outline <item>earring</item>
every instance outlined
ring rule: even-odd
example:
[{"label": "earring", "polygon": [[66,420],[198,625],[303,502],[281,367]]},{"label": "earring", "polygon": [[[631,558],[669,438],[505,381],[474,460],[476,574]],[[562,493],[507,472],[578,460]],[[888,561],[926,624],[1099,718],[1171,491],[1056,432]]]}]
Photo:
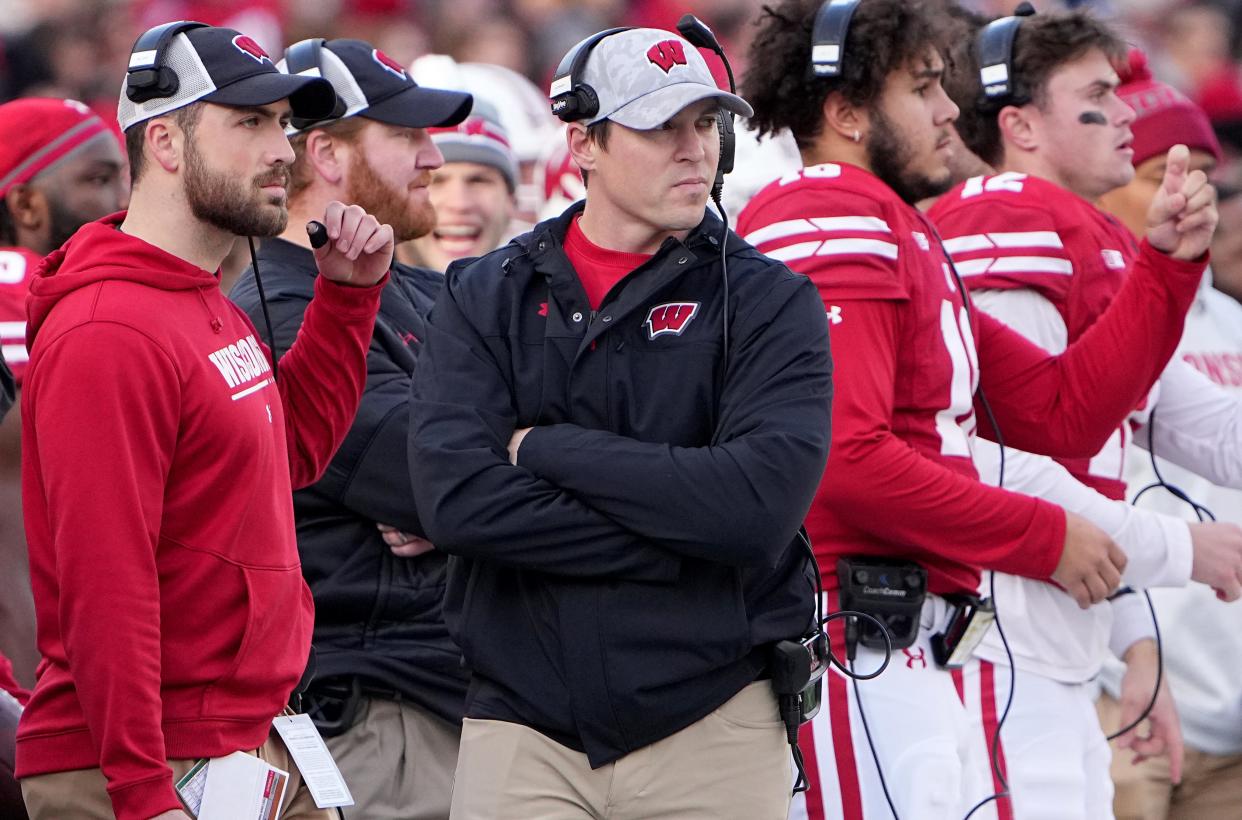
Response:
[{"label": "earring", "polygon": [[855,143],[859,143],[861,139],[860,131],[856,129],[853,133],[853,140]]}]

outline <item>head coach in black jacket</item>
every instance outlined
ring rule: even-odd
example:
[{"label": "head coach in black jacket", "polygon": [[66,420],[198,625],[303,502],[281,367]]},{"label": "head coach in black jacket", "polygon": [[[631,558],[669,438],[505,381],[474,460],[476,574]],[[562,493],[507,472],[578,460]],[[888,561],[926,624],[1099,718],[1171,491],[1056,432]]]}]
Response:
[{"label": "head coach in black jacket", "polygon": [[[355,422],[322,481],[293,495],[299,552],[316,607],[310,689],[304,698],[354,794],[353,816],[372,818],[446,818],[466,687],[459,650],[449,637],[441,614],[447,557],[421,538],[398,548],[385,544],[377,523],[421,536],[406,459],[409,383],[425,333],[424,323],[443,278],[436,272],[394,265],[384,292],[367,361],[367,382]],[[470,112],[471,96],[458,92],[418,87],[400,65],[369,44],[358,40],[313,40],[290,46],[283,67],[291,73],[313,72],[333,83],[339,102],[334,120],[293,123],[295,156],[290,185],[291,227],[281,237],[263,242],[258,255],[259,275],[266,291],[278,356],[293,343],[312,295],[316,268],[303,224],[333,199],[362,206],[393,228],[398,243],[423,235],[435,224],[427,190],[431,172],[444,161],[425,128],[458,124]],[[254,271],[247,270],[230,295],[260,327],[265,326]]]},{"label": "head coach in black jacket", "polygon": [[766,667],[772,643],[805,635],[814,623],[813,565],[795,537],[826,465],[830,427],[831,367],[826,316],[813,283],[754,250],[705,210],[720,156],[718,113],[751,113],[746,102],[717,88],[702,56],[688,42],[664,30],[630,28],[587,39],[567,56],[552,84],[553,109],[568,121],[567,145],[587,180],[587,199],[495,252],[451,267],[434,309],[412,388],[410,443],[413,484],[428,537],[451,556],[445,616],[472,672],[453,800],[453,820],[559,817],[777,820],[787,815],[792,780],[789,749]]}]

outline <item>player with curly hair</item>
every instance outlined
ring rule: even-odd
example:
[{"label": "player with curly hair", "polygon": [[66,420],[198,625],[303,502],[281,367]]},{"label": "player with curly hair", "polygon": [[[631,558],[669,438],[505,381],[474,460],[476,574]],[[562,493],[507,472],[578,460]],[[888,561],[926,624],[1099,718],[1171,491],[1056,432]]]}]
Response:
[{"label": "player with curly hair", "polygon": [[[1155,379],[1176,346],[1181,318],[1193,297],[1216,216],[1205,179],[1193,175],[1153,203],[1150,231],[1133,276],[1092,332],[1055,358],[991,318],[972,310],[931,224],[912,205],[949,188],[958,110],[941,85],[945,62],[935,11],[919,1],[859,0],[841,40],[817,43],[817,55],[838,46],[839,74],[822,78],[812,72],[813,23],[830,4],[785,0],[762,19],[743,86],[762,134],[788,127],[800,146],[804,168],[773,183],[754,199],[739,219],[739,232],[761,251],[813,279],[826,303],[836,364],[831,453],[825,478],[807,519],[832,610],[840,607],[840,559],[897,560],[918,565],[928,576],[922,614],[883,675],[850,691],[845,676],[830,672],[825,708],[800,739],[816,778],[795,816],[959,818],[994,789],[987,760],[988,728],[976,716],[997,711],[968,709],[995,690],[977,661],[966,660],[950,674],[938,666],[932,640],[974,598],[983,567],[1059,583],[1084,607],[1107,596],[1119,580],[1125,557],[1103,530],[1047,502],[980,483],[971,456],[983,391],[991,405],[978,432],[1037,452],[1070,457],[1094,453]],[[856,660],[858,673],[876,669],[883,650],[853,645],[840,621],[829,630],[836,656]],[[1109,367],[1123,349],[1133,367]]]}]

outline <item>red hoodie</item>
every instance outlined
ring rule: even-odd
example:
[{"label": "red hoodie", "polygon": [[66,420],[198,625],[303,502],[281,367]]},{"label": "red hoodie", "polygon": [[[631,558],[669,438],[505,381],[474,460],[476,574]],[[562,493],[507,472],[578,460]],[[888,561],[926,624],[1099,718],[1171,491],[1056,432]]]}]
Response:
[{"label": "red hoodie", "polygon": [[296,551],[291,490],[317,481],[352,422],[365,381],[365,358],[382,287],[347,287],[319,278],[297,342],[280,361],[279,384],[274,386],[266,350],[245,314],[221,294],[215,276],[117,229],[123,213],[85,226],[37,271],[28,306],[29,365],[22,399],[23,495],[41,660],[36,685],[17,732],[17,777],[100,766],[118,820],[145,818],[180,807],[165,760],[220,756],[261,746],[303,671],[309,651],[313,612]]}]

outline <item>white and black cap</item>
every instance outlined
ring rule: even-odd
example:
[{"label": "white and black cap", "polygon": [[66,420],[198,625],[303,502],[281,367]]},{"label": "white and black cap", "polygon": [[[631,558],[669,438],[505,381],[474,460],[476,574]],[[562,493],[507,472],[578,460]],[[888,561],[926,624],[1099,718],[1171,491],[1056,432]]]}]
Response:
[{"label": "white and black cap", "polygon": [[315,117],[330,114],[336,103],[332,86],[320,78],[291,76],[280,71],[274,62],[252,38],[234,30],[189,22],[177,22],[151,29],[139,38],[131,54],[126,80],[121,92],[118,108],[118,120],[122,131],[149,119],[167,114],[192,103],[202,101],[231,106],[260,106],[288,98],[295,117]]},{"label": "white and black cap", "polygon": [[470,114],[473,99],[469,93],[417,85],[404,66],[367,42],[354,39],[310,39],[294,44],[287,49],[279,66],[293,76],[323,78],[330,83],[338,98],[336,109],[328,117],[310,118],[295,116],[290,131],[297,132],[349,117],[358,116],[397,126],[416,128],[449,127],[458,125]]}]

